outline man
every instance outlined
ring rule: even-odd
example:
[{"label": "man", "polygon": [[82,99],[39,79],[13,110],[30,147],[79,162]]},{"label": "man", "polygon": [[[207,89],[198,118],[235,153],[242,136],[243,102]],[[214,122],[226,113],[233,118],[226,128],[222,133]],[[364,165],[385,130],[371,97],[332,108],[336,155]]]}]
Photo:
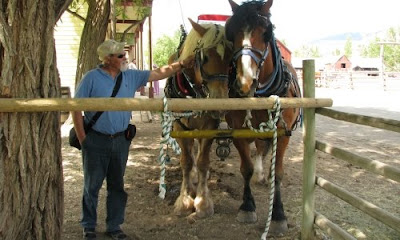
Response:
[{"label": "man", "polygon": [[[96,239],[96,234],[98,194],[104,180],[107,180],[107,201],[106,234],[113,239],[126,239],[126,235],[119,226],[124,222],[124,218],[127,196],[124,190],[124,183],[123,179],[131,141],[125,138],[124,132],[129,123],[131,112],[127,111],[105,111],[96,122],[87,134],[84,130],[84,121],[87,125],[96,112],[85,110],[83,119],[80,111],[72,112],[76,134],[82,147],[84,182],[82,205],[82,215],[81,224],[83,228],[84,239]],[[98,47],[97,51],[102,64],[85,74],[76,91],[75,98],[103,97],[110,97],[118,76],[122,74],[122,81],[118,92],[115,97],[120,98],[132,97],[138,88],[145,86],[148,82],[163,79],[186,67],[192,66],[194,61],[193,57],[158,68],[151,71],[145,70],[127,70],[127,66],[124,49],[124,44],[113,40],[106,40]]]}]

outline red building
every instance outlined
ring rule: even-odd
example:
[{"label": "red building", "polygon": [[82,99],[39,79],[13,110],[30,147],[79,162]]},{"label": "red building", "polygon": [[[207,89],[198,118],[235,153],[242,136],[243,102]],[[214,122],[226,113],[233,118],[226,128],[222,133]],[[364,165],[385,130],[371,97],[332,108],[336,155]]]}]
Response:
[{"label": "red building", "polygon": [[287,61],[291,63],[291,52],[282,42],[277,39],[276,38],[277,45],[280,51],[283,58]]}]

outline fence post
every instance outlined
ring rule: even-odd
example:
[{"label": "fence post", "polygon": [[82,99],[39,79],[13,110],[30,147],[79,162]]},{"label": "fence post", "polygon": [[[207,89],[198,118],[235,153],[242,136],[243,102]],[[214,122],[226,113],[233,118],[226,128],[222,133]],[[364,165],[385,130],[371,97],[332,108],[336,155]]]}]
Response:
[{"label": "fence post", "polygon": [[[315,130],[315,108],[303,108],[304,125],[303,130],[304,158],[303,156],[303,174],[302,219],[301,240],[307,240],[314,239],[314,234],[313,227],[315,215],[314,212],[314,202],[315,180]],[[315,98],[315,60],[303,60],[303,96],[307,98]]]}]

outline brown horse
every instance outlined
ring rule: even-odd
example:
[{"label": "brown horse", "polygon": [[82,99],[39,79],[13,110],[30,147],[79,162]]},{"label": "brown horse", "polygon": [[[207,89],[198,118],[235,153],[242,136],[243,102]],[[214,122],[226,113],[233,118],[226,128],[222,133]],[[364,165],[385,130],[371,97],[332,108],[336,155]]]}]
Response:
[{"label": "brown horse", "polygon": [[[180,50],[180,59],[184,59],[195,53],[195,63],[193,69],[185,69],[182,75],[168,80],[168,84],[166,93],[167,97],[194,98],[228,98],[228,78],[229,66],[232,55],[232,44],[226,40],[224,27],[216,24],[198,24],[189,19],[193,28],[186,38]],[[193,222],[197,219],[211,216],[214,212],[214,208],[207,184],[210,159],[209,155],[213,139],[198,139],[198,148],[196,160],[194,160],[194,139],[182,138],[176,140],[181,148],[180,163],[183,175],[183,179],[180,194],[175,203],[175,214],[188,217],[189,222]],[[183,118],[176,120],[173,126],[174,130],[196,130],[217,129],[220,121],[220,117],[225,114],[218,112],[203,112],[195,117]],[[197,163],[197,186],[196,188],[191,172],[195,171]]]},{"label": "brown horse", "polygon": [[[296,97],[301,97],[296,74],[292,66],[282,59],[273,34],[273,26],[270,20],[270,14],[269,10],[272,5],[272,0],[266,2],[254,1],[244,3],[240,6],[231,0],[229,0],[234,14],[225,25],[227,38],[233,42],[234,50],[230,80],[230,97],[268,97],[272,95],[291,98]],[[262,161],[271,145],[271,138],[265,141],[257,139],[232,139],[241,157],[241,165],[240,170],[244,179],[244,187],[243,202],[240,207],[237,220],[241,222],[256,222],[257,218],[255,211],[256,205],[251,191],[250,182],[255,170],[250,157],[250,143],[256,141],[257,152],[256,163],[256,172],[258,180],[263,179]],[[280,188],[284,173],[283,166],[284,154],[289,142],[290,133],[295,127],[300,117],[300,109],[289,108],[282,111],[278,123],[278,128],[284,128],[288,134],[277,138],[275,191],[273,204],[272,219],[270,230],[270,234],[281,234],[287,231],[287,223],[281,199]],[[242,128],[247,111],[229,111],[226,116],[229,126],[235,129]],[[268,121],[267,111],[251,111],[252,118],[251,123],[255,129],[262,123]]]}]

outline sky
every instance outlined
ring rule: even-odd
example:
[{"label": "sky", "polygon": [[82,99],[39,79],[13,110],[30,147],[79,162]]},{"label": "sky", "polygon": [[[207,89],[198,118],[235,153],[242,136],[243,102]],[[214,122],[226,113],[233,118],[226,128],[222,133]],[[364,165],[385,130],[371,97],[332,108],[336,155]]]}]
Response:
[{"label": "sky", "polygon": [[[305,44],[310,41],[339,33],[354,32],[368,33],[381,31],[393,27],[400,27],[400,0],[381,0],[377,1],[365,0],[275,0],[270,10],[272,15],[271,20],[276,28],[274,32],[277,38],[285,41],[290,48],[295,48]],[[154,43],[158,37],[165,35],[172,35],[179,27],[183,22],[187,31],[190,31],[191,26],[187,19],[189,17],[196,22],[199,14],[220,14],[231,15],[232,13],[228,0],[153,0],[152,19],[152,34]],[[244,0],[237,0],[236,3],[241,4]]]}]

